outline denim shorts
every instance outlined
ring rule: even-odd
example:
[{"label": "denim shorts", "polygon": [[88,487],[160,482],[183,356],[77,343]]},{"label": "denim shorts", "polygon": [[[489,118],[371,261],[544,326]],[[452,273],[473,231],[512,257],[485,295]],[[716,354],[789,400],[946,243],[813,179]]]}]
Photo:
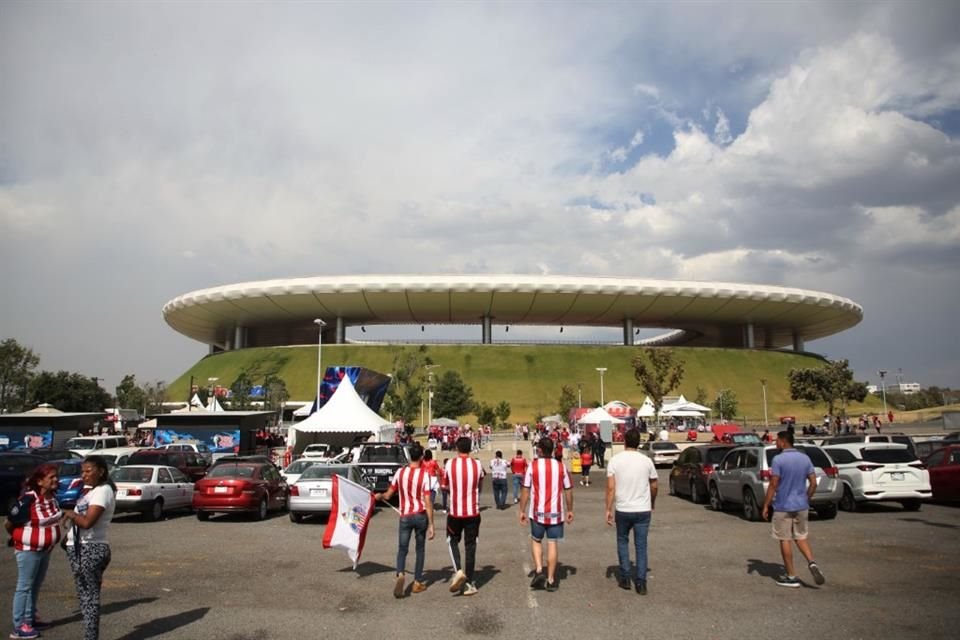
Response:
[{"label": "denim shorts", "polygon": [[564,526],[563,524],[546,525],[533,520],[530,521],[531,531],[531,538],[537,542],[541,542],[545,536],[547,539],[556,541],[563,540]]}]

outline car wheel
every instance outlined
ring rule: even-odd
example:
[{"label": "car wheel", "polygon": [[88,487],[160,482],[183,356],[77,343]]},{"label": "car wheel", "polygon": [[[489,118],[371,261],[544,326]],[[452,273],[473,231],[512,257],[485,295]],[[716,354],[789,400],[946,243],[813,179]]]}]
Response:
[{"label": "car wheel", "polygon": [[836,503],[831,503],[826,505],[822,505],[815,508],[818,518],[825,520],[834,519],[837,515],[838,511],[838,507]]},{"label": "car wheel", "polygon": [[145,514],[150,521],[157,521],[163,518],[163,502],[161,498],[157,498],[152,504],[149,510]]},{"label": "car wheel", "polygon": [[291,522],[295,523],[299,523],[301,522],[303,517],[301,514],[294,512],[289,512],[289,518]]},{"label": "car wheel", "polygon": [[838,507],[844,511],[853,512],[857,511],[857,503],[850,488],[845,485],[843,494]]},{"label": "car wheel", "polygon": [[208,521],[210,517],[210,513],[203,511],[197,511],[196,516],[199,521]]},{"label": "car wheel", "polygon": [[696,504],[699,504],[703,502],[703,498],[699,492],[696,481],[691,480],[690,485],[690,493],[691,501]]},{"label": "car wheel", "polygon": [[922,503],[920,499],[909,499],[901,501],[904,510],[909,511],[918,511],[921,509]]},{"label": "car wheel", "polygon": [[677,496],[678,494],[676,488],[676,484],[674,478],[671,476],[668,481],[669,494],[673,496]]},{"label": "car wheel", "polygon": [[715,511],[723,511],[723,502],[720,495],[716,484],[711,484],[709,488],[709,500],[711,508]]},{"label": "car wheel", "polygon": [[266,498],[261,498],[256,512],[255,513],[255,519],[259,521],[266,519],[268,512],[268,506]]},{"label": "car wheel", "polygon": [[751,522],[759,521],[760,517],[760,510],[753,492],[751,489],[745,489],[743,499],[743,514],[745,519]]}]

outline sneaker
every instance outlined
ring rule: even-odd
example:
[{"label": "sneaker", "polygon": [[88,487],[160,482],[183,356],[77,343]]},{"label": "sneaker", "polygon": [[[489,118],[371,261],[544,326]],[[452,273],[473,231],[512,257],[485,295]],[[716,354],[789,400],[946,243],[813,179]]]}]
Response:
[{"label": "sneaker", "polygon": [[546,581],[546,575],[541,571],[536,571],[530,583],[530,589],[543,589]]},{"label": "sneaker", "polygon": [[426,583],[418,581],[413,581],[412,592],[413,594],[421,593],[427,590],[428,585]]},{"label": "sneaker", "polygon": [[816,563],[816,562],[811,561],[808,566],[816,584],[819,585],[823,585],[825,582],[825,578],[822,572]]},{"label": "sneaker", "polygon": [[405,580],[402,574],[396,577],[395,585],[393,590],[393,594],[395,598],[402,598],[404,594],[405,584]]},{"label": "sneaker", "polygon": [[35,616],[33,622],[33,628],[37,631],[43,631],[49,629],[51,625],[49,622],[41,620]]},{"label": "sneaker", "polygon": [[635,589],[636,593],[643,596],[647,595],[647,585],[646,581],[642,581],[635,584]]},{"label": "sneaker", "polygon": [[463,596],[469,596],[474,595],[478,592],[478,588],[472,583],[467,583],[463,591]]},{"label": "sneaker", "polygon": [[797,588],[801,586],[801,582],[797,577],[793,576],[789,576],[782,574],[776,578],[776,584],[780,586],[792,588]]},{"label": "sneaker", "polygon": [[553,592],[557,591],[558,587],[558,583],[555,579],[553,582],[546,582],[545,585],[545,590],[548,592]]},{"label": "sneaker", "polygon": [[467,578],[465,574],[462,570],[457,570],[451,582],[449,589],[450,593],[455,593],[459,591],[463,586]]},{"label": "sneaker", "polygon": [[14,629],[9,638],[17,640],[30,639],[38,638],[40,634],[31,626],[27,624],[23,624],[19,627]]},{"label": "sneaker", "polygon": [[630,589],[630,580],[624,577],[620,576],[617,579],[617,583],[620,588],[626,590]]}]

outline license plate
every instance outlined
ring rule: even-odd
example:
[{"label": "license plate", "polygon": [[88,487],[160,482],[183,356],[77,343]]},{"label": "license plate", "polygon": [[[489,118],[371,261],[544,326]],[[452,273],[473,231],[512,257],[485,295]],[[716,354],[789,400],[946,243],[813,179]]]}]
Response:
[{"label": "license plate", "polygon": [[127,495],[127,490],[125,489],[118,489],[117,493],[117,497],[126,497]]},{"label": "license plate", "polygon": [[229,491],[229,487],[221,486],[217,486],[219,487],[214,487],[214,493],[228,493]]},{"label": "license plate", "polygon": [[312,495],[310,496],[326,497],[328,490],[324,488],[318,489],[311,489],[310,494]]},{"label": "license plate", "polygon": [[892,472],[891,475],[891,479],[895,481],[903,481],[904,479],[904,473],[902,472]]}]

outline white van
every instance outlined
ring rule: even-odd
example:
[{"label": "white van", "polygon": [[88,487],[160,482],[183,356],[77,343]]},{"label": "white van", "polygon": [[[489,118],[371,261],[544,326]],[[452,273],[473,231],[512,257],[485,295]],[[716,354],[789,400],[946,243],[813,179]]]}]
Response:
[{"label": "white van", "polygon": [[107,462],[117,467],[126,465],[129,458],[133,453],[145,447],[137,447],[125,446],[123,447],[109,448],[101,450],[94,450],[95,454],[104,457]]},{"label": "white van", "polygon": [[84,457],[91,454],[98,453],[104,449],[110,449],[129,446],[126,436],[101,435],[96,436],[79,436],[72,438],[65,443],[64,448]]}]

